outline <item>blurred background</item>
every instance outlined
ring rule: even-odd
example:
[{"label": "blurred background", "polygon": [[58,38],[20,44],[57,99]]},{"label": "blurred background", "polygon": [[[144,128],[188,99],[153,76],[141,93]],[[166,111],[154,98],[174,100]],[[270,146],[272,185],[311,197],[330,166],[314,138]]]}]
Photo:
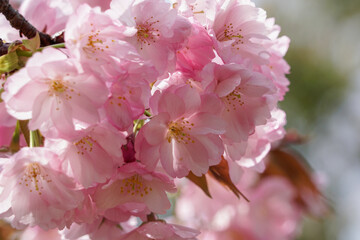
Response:
[{"label": "blurred background", "polygon": [[254,0],[257,6],[266,10],[269,17],[275,17],[276,23],[282,27],[281,35],[288,35],[291,39],[290,49],[285,57],[291,67],[291,73],[288,77],[291,83],[290,89],[280,106],[287,112],[287,129],[296,129],[301,135],[305,135],[308,139],[307,143],[296,148],[308,161],[317,174],[329,203],[333,209],[332,213],[324,219],[314,219],[308,218],[304,220],[303,228],[297,240],[360,240],[360,140],[360,50],[360,27],[360,0],[354,0]]}]

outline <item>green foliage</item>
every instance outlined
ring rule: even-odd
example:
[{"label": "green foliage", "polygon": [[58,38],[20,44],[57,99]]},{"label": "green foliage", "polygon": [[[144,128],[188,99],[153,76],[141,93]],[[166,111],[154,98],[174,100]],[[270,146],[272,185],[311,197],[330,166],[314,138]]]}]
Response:
[{"label": "green foliage", "polygon": [[8,53],[2,56],[0,56],[0,74],[7,73],[9,73],[13,71],[21,68],[25,66],[26,62],[32,55],[40,46],[40,40],[38,32],[35,37],[31,39],[25,40],[23,40],[20,44],[16,42],[10,45],[8,49]]},{"label": "green foliage", "polygon": [[348,77],[340,73],[331,62],[316,55],[310,49],[296,48],[290,49],[286,58],[291,67],[291,73],[288,77],[290,81],[290,91],[286,94],[285,99],[280,105],[287,113],[288,127],[296,128],[304,132],[309,132],[317,122],[330,114],[341,102],[348,84]]},{"label": "green foliage", "polygon": [[15,70],[20,68],[18,56],[17,56],[16,52],[11,52],[11,53],[4,55],[0,57],[0,74],[1,74]]},{"label": "green foliage", "polygon": [[360,1],[358,0],[344,0],[340,1],[336,0],[326,0],[326,6],[332,10],[338,18],[346,18],[351,17],[359,13],[360,11]]}]

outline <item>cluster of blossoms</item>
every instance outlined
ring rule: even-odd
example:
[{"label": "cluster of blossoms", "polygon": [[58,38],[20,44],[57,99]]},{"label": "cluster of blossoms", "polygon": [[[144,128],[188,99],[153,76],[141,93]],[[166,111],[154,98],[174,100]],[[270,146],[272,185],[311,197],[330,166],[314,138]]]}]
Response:
[{"label": "cluster of blossoms", "polygon": [[[14,73],[3,75],[6,79],[1,97],[1,145],[9,145],[14,131],[18,133],[21,123],[28,121],[28,146],[20,141],[21,147],[17,152],[3,154],[1,161],[0,186],[0,217],[9,221],[14,227],[24,229],[23,239],[221,239],[291,239],[296,233],[301,211],[295,202],[294,190],[286,180],[274,177],[256,184],[259,173],[265,170],[264,158],[270,150],[272,143],[284,137],[285,113],[276,106],[287,90],[289,67],[283,58],[290,42],[286,36],[278,37],[280,28],[249,0],[181,0],[172,2],[163,0],[75,0],[25,0],[18,10],[36,27],[50,34],[64,32],[65,43],[63,48],[47,47],[33,54],[22,68]],[[239,200],[215,181],[208,179],[214,200],[209,198],[191,182],[181,180],[190,175],[199,180],[218,164],[227,165],[230,182],[244,190],[251,203]],[[181,189],[174,216],[164,220],[157,219],[156,214],[166,214],[171,206],[169,199],[177,191],[176,186]],[[8,40],[15,40],[11,29],[2,24],[3,34],[8,33]]]}]

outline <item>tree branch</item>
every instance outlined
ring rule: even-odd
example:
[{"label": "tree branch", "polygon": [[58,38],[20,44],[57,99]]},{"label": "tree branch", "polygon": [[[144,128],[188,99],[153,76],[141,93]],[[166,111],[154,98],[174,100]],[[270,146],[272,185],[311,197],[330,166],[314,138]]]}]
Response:
[{"label": "tree branch", "polygon": [[30,39],[31,38],[35,37],[37,31],[39,33],[41,45],[42,46],[47,46],[56,43],[56,39],[51,38],[51,36],[47,34],[43,33],[39,31],[33,26],[16,10],[9,4],[9,0],[0,0],[0,12],[4,15],[11,25],[14,28],[20,31],[20,37],[23,33],[23,35]]},{"label": "tree branch", "polygon": [[19,45],[23,43],[19,40],[15,40],[14,42],[10,43],[4,43],[0,37],[0,56],[4,55],[8,53],[8,47],[12,44]]}]

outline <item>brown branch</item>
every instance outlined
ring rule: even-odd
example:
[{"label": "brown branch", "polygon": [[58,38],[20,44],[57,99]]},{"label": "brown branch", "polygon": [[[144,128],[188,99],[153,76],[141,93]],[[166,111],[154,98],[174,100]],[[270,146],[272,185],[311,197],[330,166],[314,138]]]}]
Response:
[{"label": "brown branch", "polygon": [[4,42],[3,42],[1,38],[0,39],[0,56],[7,54],[8,46],[6,46]]},{"label": "brown branch", "polygon": [[8,48],[11,44],[15,45],[19,45],[23,43],[19,40],[15,40],[14,42],[10,43],[4,43],[0,37],[0,56],[4,55],[8,53]]},{"label": "brown branch", "polygon": [[23,33],[23,35],[30,39],[31,38],[35,37],[37,31],[39,34],[40,38],[41,46],[46,46],[57,43],[55,42],[57,41],[50,36],[50,35],[43,33],[39,31],[33,26],[16,10],[9,4],[9,0],[0,0],[0,12],[4,15],[11,25],[14,28],[20,31],[20,37]]}]

